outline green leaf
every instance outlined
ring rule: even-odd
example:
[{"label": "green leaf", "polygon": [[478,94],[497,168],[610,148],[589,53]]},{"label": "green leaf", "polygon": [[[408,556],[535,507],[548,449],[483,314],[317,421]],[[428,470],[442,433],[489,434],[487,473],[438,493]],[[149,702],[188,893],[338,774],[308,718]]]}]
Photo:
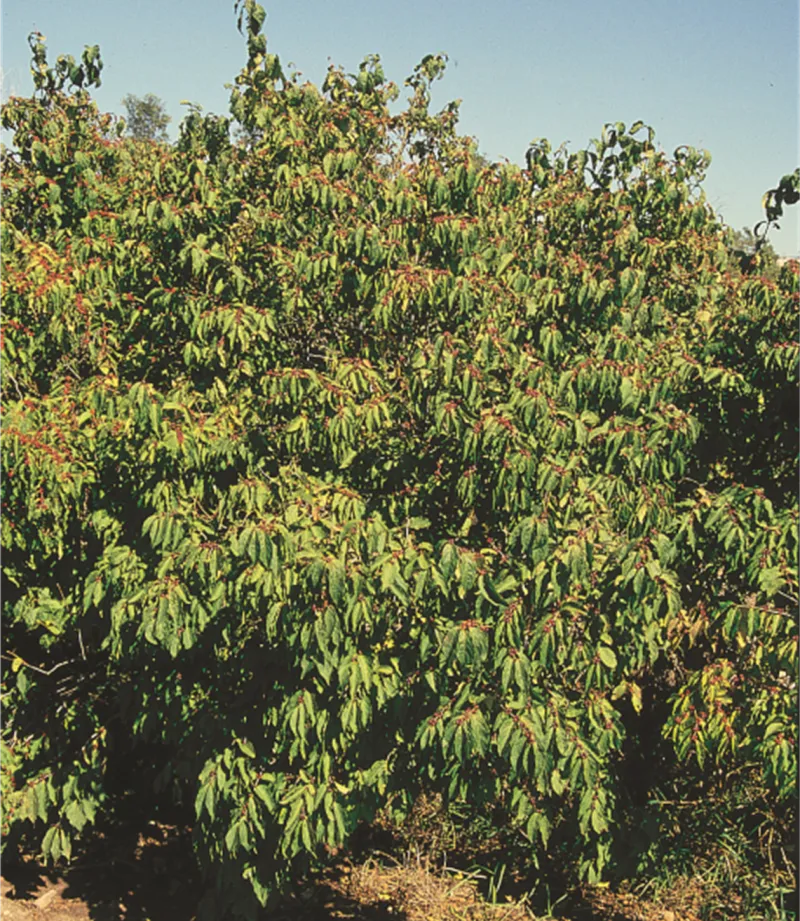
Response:
[{"label": "green leaf", "polygon": [[75,829],[80,833],[84,827],[87,821],[81,802],[77,800],[72,800],[67,806],[65,813],[66,818]]},{"label": "green leaf", "polygon": [[603,814],[597,809],[592,809],[591,814],[591,825],[596,834],[602,834],[608,830],[608,824]]},{"label": "green leaf", "polygon": [[615,669],[617,666],[617,657],[614,651],[610,647],[601,645],[598,649],[598,655],[603,664],[610,669]]},{"label": "green leaf", "polygon": [[422,530],[430,527],[431,523],[429,519],[422,517],[412,517],[408,519],[408,527],[413,530]]},{"label": "green leaf", "polygon": [[328,576],[328,588],[331,599],[335,604],[340,605],[345,597],[345,574],[344,567],[341,562],[337,560],[333,560],[327,564]]},{"label": "green leaf", "polygon": [[440,562],[440,571],[445,582],[449,582],[456,568],[458,560],[458,555],[454,545],[450,542],[446,542],[442,548]]},{"label": "green leaf", "polygon": [[477,565],[473,554],[469,552],[464,552],[459,555],[460,581],[461,586],[465,591],[469,591],[474,587],[477,576]]},{"label": "green leaf", "polygon": [[501,276],[516,257],[516,253],[505,253],[499,261],[496,274],[498,278]]},{"label": "green leaf", "polygon": [[633,682],[629,682],[628,686],[630,691],[631,701],[635,711],[640,714],[642,708],[642,692],[640,686]]},{"label": "green leaf", "polygon": [[551,785],[553,790],[556,795],[561,796],[566,788],[566,785],[558,769],[554,769],[551,775]]},{"label": "green leaf", "polygon": [[251,743],[245,739],[237,738],[235,741],[242,752],[251,758],[255,758],[256,754],[255,750]]}]

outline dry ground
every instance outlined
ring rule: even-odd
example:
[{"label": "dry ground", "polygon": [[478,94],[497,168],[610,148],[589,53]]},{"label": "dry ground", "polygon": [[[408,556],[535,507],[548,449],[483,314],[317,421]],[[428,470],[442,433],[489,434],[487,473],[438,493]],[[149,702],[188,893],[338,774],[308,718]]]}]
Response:
[{"label": "dry ground", "polygon": [[[100,842],[60,874],[49,874],[31,859],[12,864],[4,859],[0,886],[2,921],[192,921],[200,890],[186,836],[175,829],[150,823],[146,830],[124,840]],[[431,872],[423,862],[410,860],[402,865],[382,854],[355,865],[346,860],[278,911],[264,916],[263,921],[431,921],[538,921],[523,901],[489,904],[478,894],[479,876],[448,871]],[[655,904],[601,887],[586,891],[581,905],[569,913],[569,921],[698,921],[699,897],[688,884],[670,898],[669,892]],[[568,918],[556,910],[554,916],[564,921]]]}]

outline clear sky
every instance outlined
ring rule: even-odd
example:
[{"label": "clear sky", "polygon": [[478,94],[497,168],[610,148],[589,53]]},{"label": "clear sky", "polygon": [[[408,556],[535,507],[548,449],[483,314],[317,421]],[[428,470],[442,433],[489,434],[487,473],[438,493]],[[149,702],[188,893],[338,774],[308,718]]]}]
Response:
[{"label": "clear sky", "polygon": [[[461,97],[461,132],[477,137],[482,153],[522,164],[529,142],[542,136],[577,150],[599,135],[603,122],[643,120],[655,128],[657,141],[670,153],[682,143],[708,149],[713,157],[705,186],[709,201],[733,228],[751,227],[762,217],[761,196],[798,165],[798,0],[528,0],[407,0],[391,4],[373,0],[313,0],[273,3],[266,2],[268,48],[319,86],[330,61],[353,73],[366,54],[379,53],[388,78],[401,85],[424,54],[443,51],[451,57],[448,72],[435,86],[434,107]],[[104,64],[102,87],[95,93],[100,109],[123,114],[122,96],[152,92],[163,99],[173,120],[169,133],[175,138],[186,98],[212,113],[228,113],[228,93],[223,84],[232,82],[246,60],[244,40],[237,32],[232,0],[2,0],[2,95],[31,93],[27,34],[35,28],[45,34],[52,59],[63,53],[79,56],[85,44],[99,44]],[[770,238],[781,255],[799,254],[798,205],[789,209],[779,231]]]}]

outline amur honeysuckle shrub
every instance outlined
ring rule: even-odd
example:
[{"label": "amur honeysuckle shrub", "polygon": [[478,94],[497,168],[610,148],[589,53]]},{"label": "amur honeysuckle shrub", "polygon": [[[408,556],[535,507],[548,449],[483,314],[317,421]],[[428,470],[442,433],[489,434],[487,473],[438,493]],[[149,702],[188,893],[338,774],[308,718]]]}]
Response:
[{"label": "amur honeysuckle shrub", "polygon": [[[198,855],[217,882],[204,903],[209,917],[244,914],[324,856],[388,801],[401,814],[423,789],[500,813],[536,862],[560,840],[577,876],[592,880],[609,871],[631,802],[630,751],[638,750],[640,788],[678,774],[697,786],[748,765],[777,804],[796,797],[798,263],[787,263],[775,283],[738,264],[725,226],[702,196],[708,154],[684,147],[667,157],[645,125],[608,125],[587,150],[572,153],[535,141],[523,169],[507,163],[479,167],[473,141],[456,134],[457,104],[430,113],[430,83],[442,74],[444,57],[427,56],[409,79],[410,103],[397,115],[377,56],[366,59],[356,76],[331,68],[321,90],[284,73],[261,33],[264,11],[248,0],[239,9],[249,57],[231,92],[231,119],[190,111],[173,146],[123,138],[123,123],[98,112],[85,87],[100,84],[97,48],[48,66],[42,36],[31,35],[35,95],[5,104],[1,124],[14,135],[2,161],[3,437],[3,832],[6,845],[40,847],[48,858],[70,857],[73,842],[133,788],[147,808],[173,801],[190,809]],[[768,222],[796,200],[800,171],[767,194]]]}]

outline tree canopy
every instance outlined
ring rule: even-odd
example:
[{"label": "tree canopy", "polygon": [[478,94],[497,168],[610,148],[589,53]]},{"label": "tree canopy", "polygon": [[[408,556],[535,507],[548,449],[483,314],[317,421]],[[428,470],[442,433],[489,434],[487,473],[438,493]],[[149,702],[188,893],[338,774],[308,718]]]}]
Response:
[{"label": "tree canopy", "polygon": [[[398,93],[373,55],[352,75],[331,67],[321,89],[286,76],[262,35],[263,9],[250,0],[239,6],[248,55],[231,95],[230,118],[190,112],[175,145],[136,145],[84,90],[100,80],[94,51],[62,72],[48,67],[42,39],[33,37],[37,92],[2,107],[14,147],[3,152],[3,701],[3,842],[29,842],[57,861],[131,790],[145,810],[176,802],[192,820],[198,857],[210,873],[206,917],[245,916],[341,843],[382,805],[402,815],[422,788],[473,805],[544,869],[554,862],[591,881],[670,844],[676,819],[656,789],[688,801],[747,776],[747,810],[790,809],[796,795],[798,265],[790,262],[771,280],[760,275],[759,255],[744,271],[701,188],[709,155],[687,147],[665,156],[646,125],[609,124],[584,151],[532,142],[525,167],[477,162],[474,142],[457,134],[457,103],[431,113],[430,85],[445,70],[442,56],[426,56],[408,79],[409,104],[395,115],[388,106]],[[797,171],[771,191],[771,221],[800,185]],[[634,842],[629,829],[645,824],[655,838]],[[236,125],[254,139],[245,146],[229,140]]]},{"label": "tree canopy", "polygon": [[171,118],[165,111],[165,103],[151,92],[141,98],[128,93],[122,101],[127,114],[126,119],[127,131],[130,136],[136,140],[150,140],[158,142],[165,142],[169,139],[166,131],[167,125],[171,122]]}]

